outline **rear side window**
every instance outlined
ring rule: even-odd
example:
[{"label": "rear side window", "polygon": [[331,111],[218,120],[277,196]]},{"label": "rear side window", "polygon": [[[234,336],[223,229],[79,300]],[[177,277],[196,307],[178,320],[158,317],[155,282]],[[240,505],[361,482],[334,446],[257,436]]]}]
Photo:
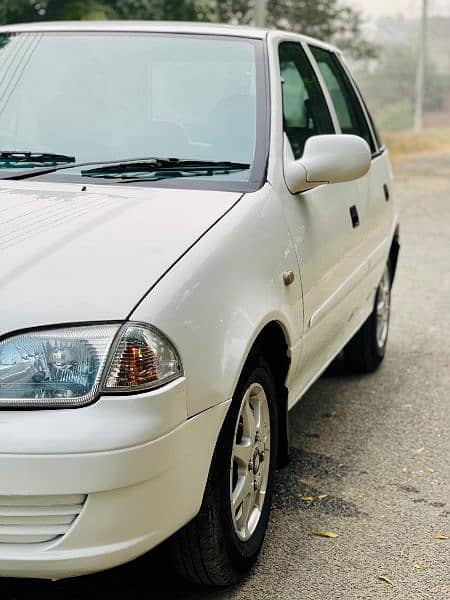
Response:
[{"label": "rear side window", "polygon": [[313,47],[310,48],[317,62],[326,86],[332,99],[342,131],[343,133],[357,135],[366,140],[371,149],[372,153],[376,152],[375,144],[371,134],[370,129],[358,97],[348,77],[338,59],[333,53],[318,47]]},{"label": "rear side window", "polygon": [[279,51],[280,70],[282,79],[283,113],[284,129],[291,144],[295,158],[300,158],[303,154],[305,144],[308,138],[321,134],[334,134],[335,132],[332,120],[320,84],[308,59],[303,49],[297,42],[285,42],[280,44]]}]

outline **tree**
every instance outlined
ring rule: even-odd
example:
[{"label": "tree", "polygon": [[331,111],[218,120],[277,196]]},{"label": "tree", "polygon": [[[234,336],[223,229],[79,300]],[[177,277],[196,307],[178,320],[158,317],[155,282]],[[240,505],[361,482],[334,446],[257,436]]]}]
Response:
[{"label": "tree", "polygon": [[112,0],[110,3],[114,8],[119,17],[123,19],[138,19],[161,20],[178,20],[182,21],[197,20],[196,0]]},{"label": "tree", "polygon": [[246,25],[251,24],[254,13],[254,0],[247,1],[245,0],[216,0],[215,7],[218,21],[223,23],[242,24]]},{"label": "tree", "polygon": [[364,38],[362,32],[363,21],[360,13],[354,9],[342,3],[338,0],[321,0],[314,2],[307,0],[269,0],[268,7],[268,24],[279,29],[290,30],[333,43],[346,50],[356,59],[363,58],[373,58],[376,54],[376,47]]},{"label": "tree", "polygon": [[[348,51],[354,59],[367,58],[372,58],[376,56],[376,46],[365,40],[362,33],[363,21],[360,13],[351,7],[341,3],[340,0],[320,0],[316,2],[309,0],[268,0],[267,13],[268,26],[301,33],[337,44],[341,48]],[[252,24],[255,0],[216,0],[218,20],[222,22],[245,24]]]},{"label": "tree", "polygon": [[201,20],[210,19],[214,14],[214,7],[211,0],[4,0],[0,2],[0,21],[4,23],[30,21],[72,19],[107,19],[111,18],[130,19],[173,20]]},{"label": "tree", "polygon": [[116,15],[110,2],[99,0],[3,0],[0,5],[0,18],[3,23],[48,20],[68,20],[91,19],[105,19],[112,18]]},{"label": "tree", "polygon": [[[253,20],[255,0],[4,0],[0,0],[0,19],[3,23],[43,20],[107,18],[195,21],[201,20],[214,21],[237,24],[251,24]],[[268,0],[268,26],[292,30],[333,42],[348,50],[356,58],[373,56],[375,48],[362,37],[362,21],[360,13],[337,0],[319,0],[315,2],[308,0]]]},{"label": "tree", "polygon": [[[361,73],[358,78],[366,97],[370,98],[373,110],[382,129],[406,129],[412,126],[416,65],[416,57],[409,44],[404,43],[385,47],[377,60],[369,71]],[[436,111],[442,109],[443,103],[443,78],[439,74],[434,63],[429,59],[426,66],[425,111]]]}]

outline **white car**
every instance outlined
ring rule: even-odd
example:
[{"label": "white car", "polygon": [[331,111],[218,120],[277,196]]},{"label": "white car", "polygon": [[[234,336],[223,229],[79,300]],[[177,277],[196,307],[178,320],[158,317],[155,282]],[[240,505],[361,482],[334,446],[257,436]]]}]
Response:
[{"label": "white car", "polygon": [[18,24],[0,30],[0,575],[59,579],[106,569],[133,559],[166,540],[167,554],[182,575],[199,583],[225,585],[238,581],[257,560],[269,517],[276,467],[288,463],[288,412],[342,349],[349,368],[361,372],[374,371],[384,357],[388,333],[391,289],[399,250],[399,229],[389,159],[359,92],[335,47],[291,33],[238,27],[144,22]]}]

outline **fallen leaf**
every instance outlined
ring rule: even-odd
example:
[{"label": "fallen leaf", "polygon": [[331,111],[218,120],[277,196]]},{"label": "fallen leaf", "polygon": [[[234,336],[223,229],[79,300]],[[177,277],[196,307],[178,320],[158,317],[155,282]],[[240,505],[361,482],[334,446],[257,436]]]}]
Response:
[{"label": "fallen leaf", "polygon": [[449,537],[443,534],[439,533],[435,535],[434,534],[434,539],[439,540],[447,540],[448,538]]},{"label": "fallen leaf", "polygon": [[383,519],[385,518],[385,514],[380,514],[380,518]]},{"label": "fallen leaf", "polygon": [[394,585],[393,581],[389,578],[388,577],[383,575],[379,575],[378,578],[379,580],[383,581],[388,584],[390,585]]},{"label": "fallen leaf", "polygon": [[418,454],[420,454],[424,452],[426,450],[424,449],[426,448],[422,447],[416,450],[417,455]]},{"label": "fallen leaf", "polygon": [[402,470],[403,473],[407,473],[408,472],[408,468],[407,467],[403,467]]},{"label": "fallen leaf", "polygon": [[313,531],[312,530],[311,535],[319,537],[330,538],[337,538],[338,536],[338,534],[334,532],[330,531]]},{"label": "fallen leaf", "polygon": [[419,570],[424,568],[424,565],[421,563],[416,563],[413,565],[414,569]]},{"label": "fallen leaf", "polygon": [[433,468],[429,467],[427,467],[426,469],[425,467],[425,471],[430,472],[428,473],[433,473],[435,472]]},{"label": "fallen leaf", "polygon": [[317,482],[316,481],[312,479],[302,478],[297,478],[297,481],[302,484],[309,487],[313,487],[317,486]]},{"label": "fallen leaf", "polygon": [[319,500],[323,500],[328,497],[328,494],[320,494],[322,495],[318,495],[317,498]]},{"label": "fallen leaf", "polygon": [[313,496],[299,496],[300,500],[307,502],[313,502],[314,498]]}]

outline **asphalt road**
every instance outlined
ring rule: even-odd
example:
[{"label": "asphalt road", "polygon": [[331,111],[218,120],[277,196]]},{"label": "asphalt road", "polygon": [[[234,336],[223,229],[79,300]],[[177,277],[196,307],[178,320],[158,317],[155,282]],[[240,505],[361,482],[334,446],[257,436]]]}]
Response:
[{"label": "asphalt road", "polygon": [[[1,600],[28,599],[41,594],[47,598],[86,599],[102,597],[149,598],[157,600],[219,600],[394,599],[416,600],[450,598],[450,540],[434,539],[438,534],[450,536],[449,516],[450,400],[450,155],[434,155],[419,158],[397,169],[397,195],[402,217],[402,251],[393,302],[392,326],[386,362],[376,374],[364,377],[326,375],[317,382],[292,414],[292,463],[278,475],[275,503],[266,543],[257,568],[241,586],[225,592],[201,591],[174,580],[156,552],[127,566],[103,574],[55,583],[13,580],[0,580]],[[313,530],[327,530],[339,534],[334,540],[310,536]],[[300,496],[326,496],[311,503]],[[385,575],[392,584],[378,578]]]}]

